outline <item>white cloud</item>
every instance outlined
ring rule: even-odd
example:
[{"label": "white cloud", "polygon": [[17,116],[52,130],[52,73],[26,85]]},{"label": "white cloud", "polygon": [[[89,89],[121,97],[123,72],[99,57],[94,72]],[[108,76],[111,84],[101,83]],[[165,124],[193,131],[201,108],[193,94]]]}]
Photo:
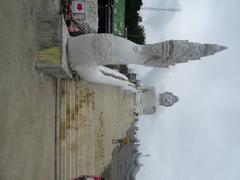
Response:
[{"label": "white cloud", "polygon": [[[145,117],[145,119],[140,121],[140,138],[144,137],[141,149],[145,152],[153,155],[149,158],[143,159],[144,165],[138,176],[138,180],[146,179],[173,180],[177,179],[192,180],[204,179],[207,180],[214,179],[223,180],[227,179],[236,180],[240,179],[240,174],[238,170],[240,159],[240,145],[239,141],[240,135],[239,129],[240,123],[239,121],[240,117],[239,109],[240,105],[240,75],[239,46],[240,38],[239,34],[240,30],[239,12],[240,1],[234,0],[225,1],[223,0],[180,0],[182,13],[175,13],[175,17],[166,19],[171,22],[165,22],[165,28],[157,25],[151,26],[147,32],[148,42],[156,42],[156,39],[188,39],[193,41],[217,43],[229,46],[229,49],[213,56],[205,58],[198,62],[192,62],[172,67],[168,73],[161,73],[162,69],[158,71],[150,73],[153,77],[152,83],[165,90],[169,90],[179,96],[180,100],[176,105],[157,114],[149,119]],[[158,18],[154,16],[153,19],[143,22],[158,22]],[[157,1],[144,1],[152,6]],[[147,79],[152,79],[150,75]]]}]

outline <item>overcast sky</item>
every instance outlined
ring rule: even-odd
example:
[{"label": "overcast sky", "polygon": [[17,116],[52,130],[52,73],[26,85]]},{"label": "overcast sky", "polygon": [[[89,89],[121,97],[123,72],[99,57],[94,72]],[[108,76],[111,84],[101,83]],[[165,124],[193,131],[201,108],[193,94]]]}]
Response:
[{"label": "overcast sky", "polygon": [[146,154],[151,154],[151,156],[140,159],[144,165],[136,178],[140,180],[221,180],[240,180],[240,174],[240,69],[240,47],[238,43],[240,42],[240,1],[234,0],[144,0],[144,7],[151,6],[161,8],[181,8],[182,11],[178,13],[142,11],[143,23],[145,26],[148,43],[154,43],[168,39],[181,39],[206,43],[215,43],[228,46],[228,49],[213,56],[208,57],[201,60],[175,66],[168,69],[155,69],[149,72],[145,71],[143,80],[156,86],[160,92],[166,91],[170,91],[180,97],[180,101],[172,107],[168,108],[160,108],[154,116],[142,117],[139,124],[140,128],[140,137],[142,141],[141,150]]}]

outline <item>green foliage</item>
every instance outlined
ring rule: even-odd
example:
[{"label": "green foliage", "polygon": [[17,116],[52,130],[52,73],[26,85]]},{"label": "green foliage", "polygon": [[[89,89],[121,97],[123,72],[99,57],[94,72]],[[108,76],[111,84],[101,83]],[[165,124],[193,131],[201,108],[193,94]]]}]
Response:
[{"label": "green foliage", "polygon": [[125,0],[118,0],[120,1],[115,1],[114,5],[113,20],[113,34],[119,36],[124,36],[125,28]]},{"label": "green foliage", "polygon": [[126,2],[126,7],[125,16],[126,16],[125,20],[125,24],[128,30],[127,35],[128,33],[128,39],[136,43],[141,44],[145,44],[145,31],[143,26],[139,24],[142,22],[142,18],[139,14],[138,12],[140,9],[142,5],[142,0],[129,0],[127,1]]}]

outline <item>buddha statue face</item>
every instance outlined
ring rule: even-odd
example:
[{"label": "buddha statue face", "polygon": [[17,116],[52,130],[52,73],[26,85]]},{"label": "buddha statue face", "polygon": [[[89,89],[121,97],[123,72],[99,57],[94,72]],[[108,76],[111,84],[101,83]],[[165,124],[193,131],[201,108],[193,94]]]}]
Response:
[{"label": "buddha statue face", "polygon": [[159,95],[159,105],[161,105],[167,107],[171,106],[178,101],[178,97],[169,92],[166,92]]}]

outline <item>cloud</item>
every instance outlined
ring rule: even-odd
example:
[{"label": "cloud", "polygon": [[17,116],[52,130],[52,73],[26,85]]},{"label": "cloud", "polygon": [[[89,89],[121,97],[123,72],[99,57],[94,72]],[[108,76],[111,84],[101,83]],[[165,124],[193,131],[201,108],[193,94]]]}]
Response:
[{"label": "cloud", "polygon": [[[142,10],[140,12],[143,18],[143,23],[145,26],[145,30],[147,34],[152,34],[153,36],[147,36],[147,42],[149,43],[156,42],[156,39],[154,39],[150,38],[154,36],[156,37],[160,37],[163,41],[164,38],[164,34],[162,32],[165,28],[167,24],[172,20],[176,13],[172,12],[162,11]],[[179,4],[178,0],[156,0],[150,1],[145,0],[143,1],[144,5],[143,7],[147,7],[164,8],[180,8],[180,4]],[[159,39],[159,38],[157,39],[158,41]]]},{"label": "cloud", "polygon": [[169,73],[170,71],[171,70],[166,68],[162,69],[158,68],[154,68],[146,74],[144,78],[142,78],[142,81],[144,85],[149,86],[154,86],[158,89],[164,91],[164,86],[166,77]]},{"label": "cloud", "polygon": [[[180,0],[182,13],[175,13],[176,16],[170,19],[166,18],[166,23],[164,28],[158,25],[154,25],[148,28],[152,34],[147,34],[149,41],[155,42],[163,37],[167,39],[188,39],[192,41],[216,43],[229,46],[229,49],[218,54],[204,58],[200,61],[196,61],[171,67],[169,72],[165,72],[161,69],[151,71],[146,76],[144,81],[159,87],[173,92],[180,97],[180,101],[172,107],[160,112],[149,118],[145,117],[139,122],[140,130],[139,136],[143,140],[141,150],[152,155],[150,158],[142,159],[144,166],[141,170],[138,176],[139,180],[145,179],[184,180],[216,179],[220,180],[231,179],[236,180],[240,179],[240,174],[238,170],[240,159],[239,153],[240,149],[239,137],[240,115],[239,111],[240,103],[240,73],[239,69],[240,65],[240,60],[239,46],[240,38],[239,34],[240,30],[239,12],[240,1],[234,0],[225,1],[209,0]],[[158,17],[153,16],[148,19],[146,26],[150,26],[149,24],[158,22]],[[147,6],[158,5],[156,1],[148,1]],[[165,18],[163,14],[161,18]]]}]

